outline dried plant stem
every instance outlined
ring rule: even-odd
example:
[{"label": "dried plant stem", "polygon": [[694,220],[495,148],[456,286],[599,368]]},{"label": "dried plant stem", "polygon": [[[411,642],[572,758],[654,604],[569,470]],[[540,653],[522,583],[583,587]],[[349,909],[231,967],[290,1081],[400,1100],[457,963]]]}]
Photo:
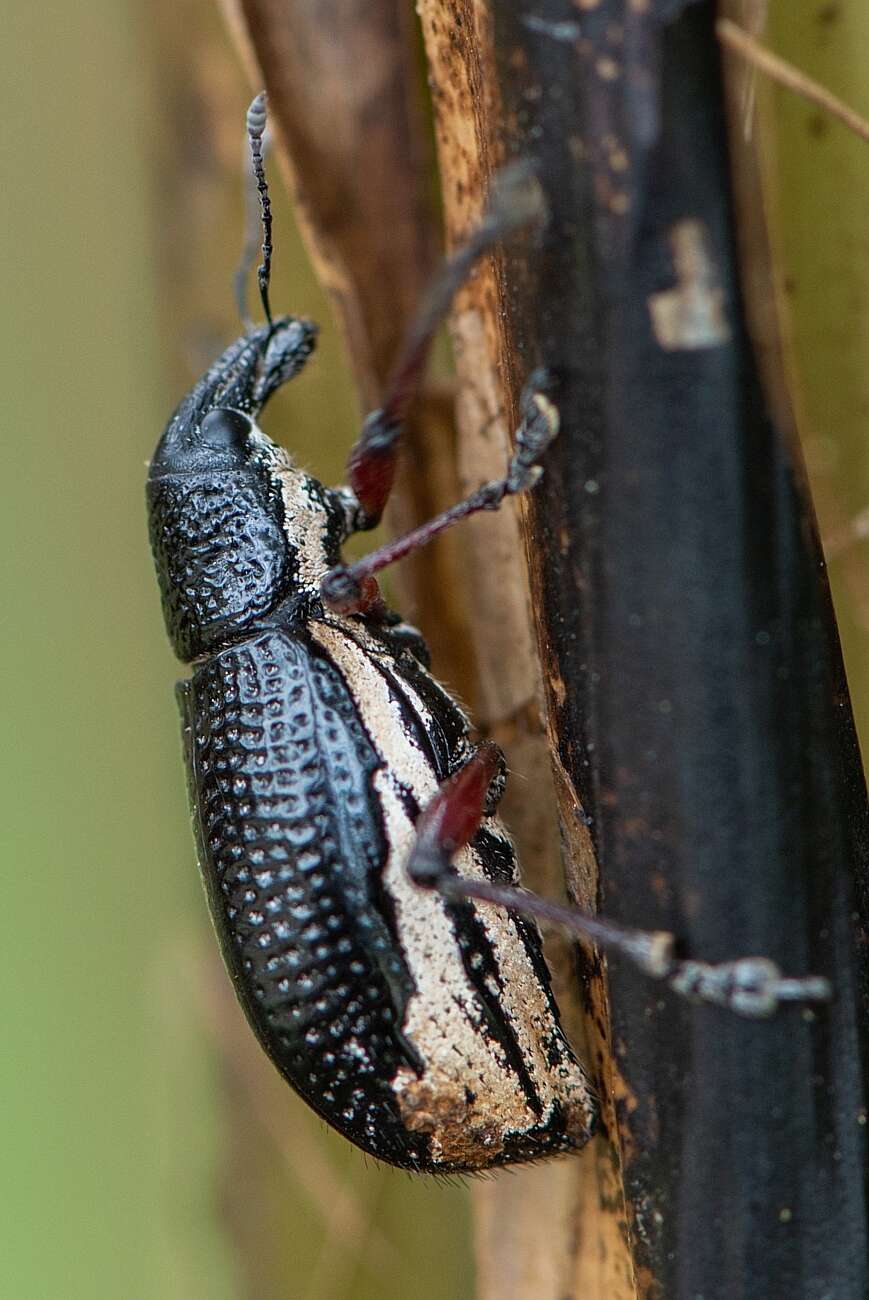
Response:
[{"label": "dried plant stem", "polygon": [[818,106],[841,122],[864,141],[869,142],[869,121],[856,112],[825,88],[789,63],[775,54],[731,20],[722,17],[716,24],[717,35],[722,43],[737,52],[755,67],[777,82]]}]

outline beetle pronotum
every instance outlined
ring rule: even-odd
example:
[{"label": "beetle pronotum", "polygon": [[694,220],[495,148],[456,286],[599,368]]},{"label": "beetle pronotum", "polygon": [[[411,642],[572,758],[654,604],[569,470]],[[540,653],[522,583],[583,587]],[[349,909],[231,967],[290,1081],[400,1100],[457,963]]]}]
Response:
[{"label": "beetle pronotum", "polygon": [[824,980],[787,980],[764,958],[714,966],[675,959],[672,936],[631,930],[519,891],[515,849],[494,812],[504,785],[504,759],[490,742],[474,743],[463,711],[429,673],[427,652],[419,634],[386,608],[373,574],[462,517],[532,488],[559,423],[552,378],[538,371],[526,383],[513,456],[503,479],[485,485],[458,506],[351,566],[339,565],[342,541],[379,521],[391,488],[403,416],[425,363],[432,336],[471,265],[517,227],[541,216],[540,193],[527,167],[503,173],[480,226],[446,264],[408,339],[380,408],[367,419],[349,460],[349,486],[330,490],[302,470],[258,428],[257,416],[271,394],[301,369],[314,346],[316,328],[306,320],[272,316],[268,299],[271,223],[262,158],[265,96],[250,105],[247,126],[263,213],[264,257],[257,276],[266,320],[232,343],[177,407],[156,449],[147,482],[151,537],[169,636],[193,674],[178,686],[194,824],[211,912],[231,978],[256,1035],[281,1073],[322,1117],[367,1152],[401,1167],[432,1171],[473,1170],[583,1146],[593,1129],[596,1105],[586,1076],[562,1032],[533,918],[538,917],[622,952],[681,991],[750,1014],[767,1014],[782,1000],[828,997]]}]

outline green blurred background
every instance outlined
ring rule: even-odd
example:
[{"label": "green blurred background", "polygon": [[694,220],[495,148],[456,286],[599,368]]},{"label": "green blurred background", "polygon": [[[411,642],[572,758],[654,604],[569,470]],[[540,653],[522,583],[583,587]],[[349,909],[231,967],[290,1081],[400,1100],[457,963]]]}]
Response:
[{"label": "green blurred background", "polygon": [[[373,1169],[297,1105],[247,1046],[214,961],[188,830],[172,689],[177,668],[165,643],[147,546],[142,496],[145,464],[174,400],[232,326],[229,279],[240,233],[236,175],[241,142],[216,134],[206,155],[196,149],[196,104],[209,99],[237,124],[250,93],[208,0],[148,7],[135,0],[85,0],[77,6],[10,0],[3,43],[4,455],[5,602],[4,901],[2,916],[3,1089],[0,1295],[18,1300],[241,1300],[471,1297],[467,1191]],[[808,106],[776,92],[780,210],[812,465],[824,529],[831,535],[869,506],[869,228],[869,149]],[[286,202],[277,196],[278,303],[327,327],[318,359],[269,416],[272,430],[288,430],[301,459],[336,477],[357,416],[330,316],[290,228]],[[868,115],[869,10],[862,0],[771,0],[770,43]],[[843,544],[831,567],[859,721],[867,732],[866,544]],[[164,161],[184,150],[194,217],[186,230]],[[199,50],[188,88],[190,113],[173,127],[166,113],[190,53],[186,24]],[[196,221],[215,227],[209,240],[189,238]]]}]

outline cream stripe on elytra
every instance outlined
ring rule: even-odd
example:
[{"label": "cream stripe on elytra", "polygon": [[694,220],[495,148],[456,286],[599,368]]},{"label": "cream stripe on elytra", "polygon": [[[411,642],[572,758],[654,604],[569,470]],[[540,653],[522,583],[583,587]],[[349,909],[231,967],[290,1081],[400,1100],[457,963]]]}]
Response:
[{"label": "cream stripe on elytra", "polygon": [[[399,773],[419,806],[426,806],[439,786],[433,767],[402,722],[401,706],[367,650],[333,624],[314,622],[310,631],[347,682],[362,721],[385,762],[374,778],[384,816],[389,852],[383,879],[395,907],[399,941],[417,991],[409,1000],[402,1032],[415,1044],[426,1067],[421,1079],[409,1067],[400,1068],[393,1083],[406,1126],[417,1131],[433,1132],[431,1159],[445,1163],[486,1163],[510,1134],[522,1132],[548,1118],[553,1104],[565,1095],[564,1071],[551,1065],[545,1052],[555,1030],[554,1015],[511,918],[499,909],[480,904],[476,908],[496,956],[503,986],[500,991],[504,1014],[527,1058],[528,1070],[536,1086],[544,1115],[535,1115],[500,1045],[485,1032],[486,1013],[465,971],[453,928],[442,899],[413,885],[404,870],[416,835],[393,773]],[[485,877],[477,852],[464,848],[455,859],[462,875]],[[587,1085],[577,1065],[565,1059],[575,1077],[573,1100],[586,1109]],[[498,820],[486,819],[494,834],[504,835]]]},{"label": "cream stripe on elytra", "polygon": [[[482,1034],[486,1014],[472,985],[464,974],[460,951],[443,901],[436,895],[417,889],[407,877],[405,867],[416,833],[406,812],[393,773],[400,772],[418,805],[424,806],[437,791],[438,783],[433,767],[401,723],[400,707],[380,672],[354,642],[337,628],[314,622],[310,631],[345,677],[364,726],[379,747],[387,736],[390,750],[382,754],[385,769],[375,775],[375,784],[383,807],[389,851],[383,879],[394,905],[400,945],[417,990],[409,1001],[402,1032],[414,1043],[427,1069],[420,1080],[410,1068],[400,1068],[394,1084],[405,1123],[415,1129],[437,1128],[440,1150],[432,1158],[455,1162],[458,1143],[464,1159],[472,1159],[479,1143],[479,1160],[491,1155],[492,1142],[501,1141],[507,1132],[524,1130],[535,1123],[520,1084],[498,1044]],[[460,856],[460,867],[469,874],[480,874],[467,849]]]}]

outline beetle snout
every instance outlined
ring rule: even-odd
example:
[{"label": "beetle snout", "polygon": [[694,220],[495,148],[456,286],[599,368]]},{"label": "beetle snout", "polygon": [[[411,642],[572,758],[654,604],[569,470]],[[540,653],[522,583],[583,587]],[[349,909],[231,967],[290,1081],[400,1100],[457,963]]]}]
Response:
[{"label": "beetle snout", "polygon": [[300,370],[314,349],[318,330],[314,322],[287,316],[277,319],[271,329],[266,326],[258,328],[255,332],[261,344],[261,349],[251,394],[252,409],[258,412],[272,394]]},{"label": "beetle snout", "polygon": [[245,417],[255,418],[270,396],[301,369],[314,348],[317,330],[313,322],[287,316],[256,327],[230,345],[180,403],[168,424],[151,463],[151,479],[171,474],[236,468],[244,461]]}]

